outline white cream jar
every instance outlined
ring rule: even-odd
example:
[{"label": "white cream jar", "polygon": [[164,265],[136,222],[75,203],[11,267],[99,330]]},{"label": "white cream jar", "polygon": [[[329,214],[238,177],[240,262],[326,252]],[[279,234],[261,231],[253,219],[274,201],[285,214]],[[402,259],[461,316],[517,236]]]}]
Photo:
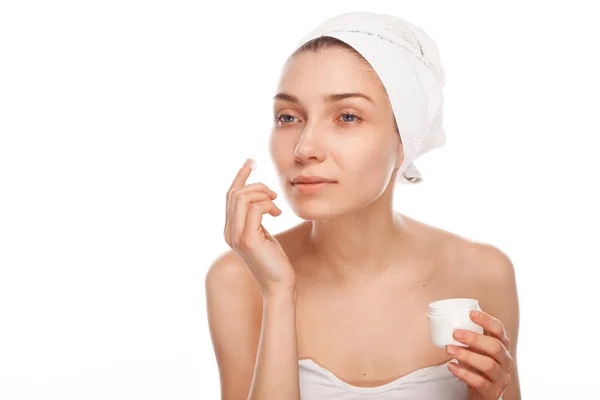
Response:
[{"label": "white cream jar", "polygon": [[430,303],[428,315],[431,342],[437,347],[444,348],[450,344],[462,347],[468,347],[468,345],[456,341],[453,337],[454,330],[459,329],[469,330],[475,332],[483,334],[483,328],[479,325],[475,324],[470,318],[469,314],[471,310],[481,310],[476,299],[462,298],[451,298],[437,301]]}]

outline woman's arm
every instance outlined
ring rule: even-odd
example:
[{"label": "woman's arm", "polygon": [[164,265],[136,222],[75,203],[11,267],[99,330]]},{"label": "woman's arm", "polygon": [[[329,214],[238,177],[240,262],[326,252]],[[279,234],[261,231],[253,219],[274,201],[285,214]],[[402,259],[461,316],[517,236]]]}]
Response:
[{"label": "woman's arm", "polygon": [[254,278],[242,259],[234,251],[227,251],[212,264],[206,276],[207,311],[210,331],[221,380],[221,400],[234,400],[247,399],[251,400],[300,399],[299,389],[296,331],[296,294],[292,290],[269,293],[263,296]]},{"label": "woman's arm", "polygon": [[281,292],[265,295],[263,303],[263,310],[262,325],[255,371],[250,392],[249,400],[300,399],[299,386],[299,379],[296,330],[296,291],[281,290]]},{"label": "woman's arm", "polygon": [[520,313],[518,291],[515,268],[512,261],[506,253],[496,247],[489,245],[484,247],[485,260],[479,265],[486,266],[488,278],[482,283],[482,287],[488,289],[487,306],[490,312],[503,322],[507,335],[511,342],[511,347],[509,351],[514,360],[514,368],[511,373],[511,380],[500,400],[520,400],[521,396],[520,383],[517,358],[517,347],[519,335]]},{"label": "woman's arm", "polygon": [[469,265],[469,276],[473,286],[478,292],[475,296],[479,299],[482,310],[498,319],[502,322],[511,345],[509,351],[514,361],[513,369],[511,373],[511,380],[500,398],[504,400],[521,400],[521,395],[517,356],[517,347],[519,336],[520,310],[515,268],[512,261],[507,254],[495,246],[484,243],[479,243],[474,246],[475,251],[468,254],[465,265]]}]

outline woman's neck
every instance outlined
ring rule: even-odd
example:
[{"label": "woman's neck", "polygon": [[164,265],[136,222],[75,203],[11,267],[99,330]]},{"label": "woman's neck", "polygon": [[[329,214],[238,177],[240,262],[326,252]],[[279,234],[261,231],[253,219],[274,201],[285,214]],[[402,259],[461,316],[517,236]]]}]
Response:
[{"label": "woman's neck", "polygon": [[305,239],[305,246],[318,261],[324,271],[318,271],[340,282],[355,282],[385,271],[397,265],[402,253],[407,251],[410,247],[409,242],[412,238],[410,219],[396,212],[391,207],[386,210],[366,210],[334,219],[311,221],[307,224]]}]

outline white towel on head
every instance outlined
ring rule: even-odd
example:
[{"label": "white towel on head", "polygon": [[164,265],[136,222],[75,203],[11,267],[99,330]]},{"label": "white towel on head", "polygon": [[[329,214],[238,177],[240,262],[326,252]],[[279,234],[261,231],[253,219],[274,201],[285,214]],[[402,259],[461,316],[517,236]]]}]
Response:
[{"label": "white towel on head", "polygon": [[369,62],[379,77],[387,92],[397,123],[404,149],[404,159],[397,175],[401,183],[419,183],[423,181],[422,175],[413,162],[418,157],[433,149],[443,146],[446,141],[445,132],[442,124],[444,95],[442,91],[445,81],[445,74],[441,65],[437,45],[425,32],[407,20],[391,15],[368,12],[349,12],[330,18],[314,29],[297,44],[296,50],[309,40],[322,36],[332,36],[350,45]]}]

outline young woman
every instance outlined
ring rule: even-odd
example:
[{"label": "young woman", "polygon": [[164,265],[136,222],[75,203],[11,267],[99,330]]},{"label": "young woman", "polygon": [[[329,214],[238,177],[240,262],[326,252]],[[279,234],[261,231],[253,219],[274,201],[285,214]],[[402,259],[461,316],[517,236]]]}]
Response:
[{"label": "young woman", "polygon": [[[490,244],[476,242],[416,220],[392,209],[395,183],[417,183],[423,179],[411,162],[419,155],[444,143],[439,110],[431,106],[432,88],[443,86],[443,72],[425,34],[404,20],[391,16],[360,12],[343,14],[324,23],[290,57],[283,68],[274,102],[274,121],[269,148],[291,210],[306,221],[272,237],[261,224],[263,214],[279,216],[281,211],[273,201],[278,195],[262,183],[246,184],[252,168],[249,159],[239,171],[227,193],[224,239],[232,249],[215,259],[206,276],[207,307],[210,330],[221,379],[222,400],[405,399],[520,399],[516,360],[519,313],[514,268],[506,254]],[[482,311],[470,317],[484,328],[484,334],[467,331],[454,339],[470,347],[436,348],[430,341],[427,311],[431,301],[457,297],[478,299]],[[401,75],[397,82],[393,72],[414,62],[421,75]],[[420,108],[422,98],[428,99],[425,114]],[[427,123],[415,124],[422,117]]]}]

